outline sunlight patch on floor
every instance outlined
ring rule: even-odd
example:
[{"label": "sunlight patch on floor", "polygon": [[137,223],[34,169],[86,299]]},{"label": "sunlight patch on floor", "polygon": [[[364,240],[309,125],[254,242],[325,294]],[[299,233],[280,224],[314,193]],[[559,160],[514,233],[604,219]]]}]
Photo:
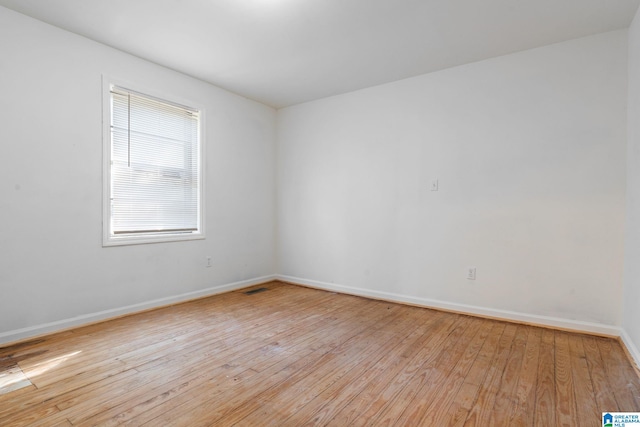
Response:
[{"label": "sunlight patch on floor", "polygon": [[36,364],[27,368],[23,371],[16,361],[6,357],[2,363],[0,363],[0,395],[26,387],[33,385],[30,379],[43,374],[55,368],[74,356],[82,352],[80,350],[57,357],[52,358]]},{"label": "sunlight patch on floor", "polygon": [[77,354],[81,353],[81,351],[77,351],[53,358],[52,358],[40,363],[36,364],[29,368],[25,368],[27,375],[31,378],[40,375],[53,369],[64,362]]},{"label": "sunlight patch on floor", "polygon": [[20,367],[17,364],[0,368],[0,395],[2,395],[32,385],[31,381],[26,376]]}]

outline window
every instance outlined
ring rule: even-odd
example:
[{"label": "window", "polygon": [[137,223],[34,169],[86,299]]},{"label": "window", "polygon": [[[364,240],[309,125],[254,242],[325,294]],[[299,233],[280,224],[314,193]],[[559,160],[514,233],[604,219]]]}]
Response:
[{"label": "window", "polygon": [[143,94],[124,87],[109,83],[105,89],[109,112],[108,123],[105,127],[105,170],[104,245],[132,244],[191,239],[204,237],[201,210],[202,203],[201,156],[201,110]]}]

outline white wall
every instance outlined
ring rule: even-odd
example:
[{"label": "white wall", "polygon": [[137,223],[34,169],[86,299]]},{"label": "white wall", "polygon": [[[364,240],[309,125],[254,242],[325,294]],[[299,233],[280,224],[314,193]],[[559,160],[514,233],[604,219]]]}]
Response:
[{"label": "white wall", "polygon": [[[2,147],[0,160],[0,343],[173,300],[215,291],[222,286],[275,274],[275,110],[180,74],[0,7],[0,140]],[[140,81],[146,86],[202,104],[206,111],[206,232],[207,240],[102,248],[102,176],[101,73],[125,80]],[[213,256],[213,267],[205,268],[205,256]]]},{"label": "white wall", "polygon": [[628,102],[628,140],[627,163],[627,213],[625,259],[624,303],[623,338],[627,346],[634,355],[636,360],[640,365],[640,12],[638,12],[629,30],[629,47],[628,52],[629,64],[628,75],[629,79]]},{"label": "white wall", "polygon": [[[621,322],[625,188],[627,32],[623,30],[589,37],[505,56],[283,109],[278,112],[278,222],[279,270],[283,277],[313,285],[357,293],[602,332],[616,333]],[[467,266],[477,266],[477,281],[465,280]],[[439,179],[440,192],[428,191],[431,179]]]}]

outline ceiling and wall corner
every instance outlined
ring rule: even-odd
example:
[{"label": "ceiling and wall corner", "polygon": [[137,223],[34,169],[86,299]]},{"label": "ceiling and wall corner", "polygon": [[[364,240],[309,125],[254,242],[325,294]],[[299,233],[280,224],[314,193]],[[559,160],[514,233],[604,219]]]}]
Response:
[{"label": "ceiling and wall corner", "polygon": [[463,64],[581,37],[628,27],[640,0],[548,0],[526,1],[500,0],[458,0],[436,1],[412,0],[196,0],[188,1],[166,0],[0,0],[1,5],[86,37],[221,87],[241,95],[278,108],[385,83]]}]

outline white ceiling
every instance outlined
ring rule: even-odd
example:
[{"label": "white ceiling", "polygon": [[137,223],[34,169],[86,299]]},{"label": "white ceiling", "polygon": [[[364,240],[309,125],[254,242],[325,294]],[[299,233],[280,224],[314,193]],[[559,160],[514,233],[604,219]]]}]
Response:
[{"label": "white ceiling", "polygon": [[275,107],[282,107],[522,50],[629,26],[640,0],[0,0],[1,5],[143,58],[193,76],[247,97]]}]

